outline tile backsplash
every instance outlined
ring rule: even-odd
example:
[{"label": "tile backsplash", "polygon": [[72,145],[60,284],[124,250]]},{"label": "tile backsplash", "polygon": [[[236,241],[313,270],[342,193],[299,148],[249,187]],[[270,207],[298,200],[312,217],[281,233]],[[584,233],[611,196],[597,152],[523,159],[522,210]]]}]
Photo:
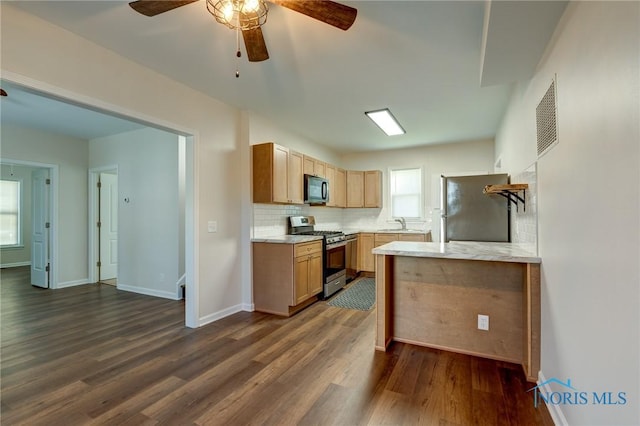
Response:
[{"label": "tile backsplash", "polygon": [[[283,235],[288,232],[288,217],[296,215],[311,215],[315,217],[317,224],[315,230],[347,230],[352,229],[369,230],[400,227],[399,223],[389,221],[386,209],[374,209],[370,208],[354,209],[348,209],[301,205],[253,204],[253,233],[252,238],[258,238]],[[429,228],[429,223],[421,222],[407,222],[407,227],[411,229],[422,229]]]},{"label": "tile backsplash", "polygon": [[287,219],[289,216],[302,215],[307,215],[308,206],[300,205],[255,204],[253,205],[253,238],[257,238],[283,235],[287,234]]},{"label": "tile backsplash", "polygon": [[511,176],[511,183],[527,183],[529,186],[525,193],[526,209],[519,201],[517,212],[514,204],[512,204],[511,225],[511,236],[512,242],[530,245],[537,254],[537,173],[536,164],[533,165],[521,173]]}]

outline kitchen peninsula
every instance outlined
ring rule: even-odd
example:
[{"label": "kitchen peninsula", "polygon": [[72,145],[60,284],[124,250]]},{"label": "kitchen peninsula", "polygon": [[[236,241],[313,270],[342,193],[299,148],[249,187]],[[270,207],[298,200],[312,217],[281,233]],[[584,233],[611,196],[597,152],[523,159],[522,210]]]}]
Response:
[{"label": "kitchen peninsula", "polygon": [[[527,380],[536,382],[540,364],[540,259],[528,247],[507,243],[465,242],[438,243],[397,241],[372,249],[376,259],[376,282],[377,316],[376,349],[384,352],[392,340],[522,364]],[[478,329],[479,315],[487,317],[487,330]]]}]

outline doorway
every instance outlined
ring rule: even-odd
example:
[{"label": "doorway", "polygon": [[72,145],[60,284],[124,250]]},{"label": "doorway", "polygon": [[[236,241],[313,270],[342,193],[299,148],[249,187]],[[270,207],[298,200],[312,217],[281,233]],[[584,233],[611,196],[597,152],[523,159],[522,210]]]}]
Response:
[{"label": "doorway", "polygon": [[91,221],[91,231],[90,238],[92,242],[89,259],[91,267],[90,282],[113,285],[117,286],[118,269],[118,166],[109,166],[91,169],[89,173],[89,181],[90,189],[89,206]]},{"label": "doorway", "polygon": [[98,257],[97,263],[98,271],[98,282],[111,285],[117,285],[118,259],[118,179],[117,169],[99,173],[97,189],[98,201],[97,217]]},{"label": "doorway", "polygon": [[[181,209],[184,215],[183,228],[179,237],[182,248],[181,269],[184,273],[179,283],[184,285],[186,297],[185,306],[185,326],[194,328],[200,326],[199,305],[198,307],[199,291],[197,284],[197,249],[195,196],[198,192],[195,174],[195,152],[196,140],[193,129],[173,124],[165,120],[158,119],[112,105],[105,109],[104,102],[84,96],[80,101],[73,93],[62,91],[42,82],[25,78],[12,74],[10,81],[3,75],[3,87],[9,84],[13,85],[12,93],[34,94],[40,97],[74,107],[78,107],[104,115],[124,119],[153,128],[163,130],[180,136],[184,142],[182,161],[182,171],[184,190],[184,204]],[[51,247],[50,260],[50,268],[51,288],[59,288],[58,278],[59,268],[57,231],[58,217],[58,170],[56,165],[52,172],[51,199],[51,215],[50,243]],[[96,266],[97,258],[97,239],[92,231],[94,223],[90,223],[88,235],[89,243],[87,276],[70,285],[97,282],[98,275]],[[97,209],[95,191],[89,191],[89,209]],[[89,170],[90,188],[97,182],[97,176]],[[124,277],[122,263],[117,270],[121,282]],[[95,216],[95,210],[90,210],[87,216],[91,222]],[[68,264],[65,259],[65,269]],[[69,118],[68,122],[75,122]]]}]

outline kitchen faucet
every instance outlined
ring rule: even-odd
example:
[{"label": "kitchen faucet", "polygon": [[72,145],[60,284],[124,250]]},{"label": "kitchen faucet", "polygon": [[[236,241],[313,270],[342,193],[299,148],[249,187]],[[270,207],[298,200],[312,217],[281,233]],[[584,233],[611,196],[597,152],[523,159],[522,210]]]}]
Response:
[{"label": "kitchen faucet", "polygon": [[404,230],[406,230],[406,222],[404,218],[402,217],[399,218],[394,220],[400,223],[402,227],[401,229]]}]

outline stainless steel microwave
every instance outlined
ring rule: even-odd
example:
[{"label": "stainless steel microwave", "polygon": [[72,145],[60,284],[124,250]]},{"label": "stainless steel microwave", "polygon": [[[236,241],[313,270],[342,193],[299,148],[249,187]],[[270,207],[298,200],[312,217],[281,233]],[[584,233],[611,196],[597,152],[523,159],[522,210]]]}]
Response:
[{"label": "stainless steel microwave", "polygon": [[326,204],[329,200],[328,180],[317,176],[305,174],[304,177],[304,202],[310,204]]}]

